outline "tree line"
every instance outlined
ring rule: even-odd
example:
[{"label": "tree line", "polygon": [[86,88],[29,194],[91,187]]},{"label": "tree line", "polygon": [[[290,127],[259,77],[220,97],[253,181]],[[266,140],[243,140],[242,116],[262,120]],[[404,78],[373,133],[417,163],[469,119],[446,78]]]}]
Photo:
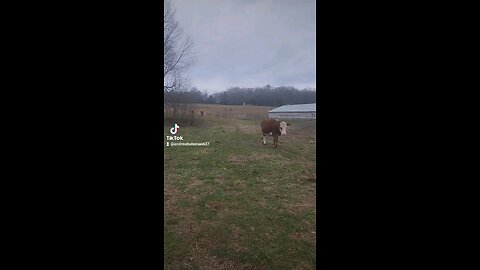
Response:
[{"label": "tree line", "polygon": [[244,88],[236,87],[230,88],[225,91],[208,95],[206,91],[202,92],[195,87],[192,88],[188,91],[180,91],[172,92],[164,91],[164,95],[166,103],[174,102],[187,103],[202,103],[228,105],[241,105],[274,106],[279,106],[287,104],[297,104],[316,103],[316,91],[313,89],[307,89],[299,90],[293,87],[286,86],[274,87],[268,85],[263,87],[249,88]]}]

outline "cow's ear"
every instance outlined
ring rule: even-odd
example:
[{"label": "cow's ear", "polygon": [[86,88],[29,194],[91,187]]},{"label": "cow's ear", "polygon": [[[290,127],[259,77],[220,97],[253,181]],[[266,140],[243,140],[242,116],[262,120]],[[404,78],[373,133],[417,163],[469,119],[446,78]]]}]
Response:
[{"label": "cow's ear", "polygon": [[287,123],[287,126],[290,126],[290,123]]}]

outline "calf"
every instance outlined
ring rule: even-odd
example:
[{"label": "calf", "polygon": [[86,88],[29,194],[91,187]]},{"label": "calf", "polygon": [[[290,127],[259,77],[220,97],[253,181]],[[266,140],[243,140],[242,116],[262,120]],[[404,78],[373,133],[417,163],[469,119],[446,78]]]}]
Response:
[{"label": "calf", "polygon": [[265,145],[266,144],[266,140],[265,136],[269,135],[271,133],[274,139],[273,148],[274,146],[274,148],[278,146],[278,136],[285,135],[286,135],[287,125],[288,125],[285,121],[280,122],[279,120],[275,119],[266,119],[268,120],[264,120],[261,122],[262,134],[263,144]]}]

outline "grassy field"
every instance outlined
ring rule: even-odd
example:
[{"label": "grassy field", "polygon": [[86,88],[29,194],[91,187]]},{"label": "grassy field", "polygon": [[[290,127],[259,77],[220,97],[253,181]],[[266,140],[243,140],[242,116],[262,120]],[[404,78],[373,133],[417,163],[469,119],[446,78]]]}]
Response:
[{"label": "grassy field", "polygon": [[[229,119],[209,115],[191,127],[181,127],[178,136],[183,136],[183,142],[210,142],[209,146],[183,146],[165,147],[164,156],[164,206],[164,265],[166,269],[315,269],[316,263],[316,148],[316,121],[292,121],[285,136],[279,137],[279,148],[272,148],[273,139],[269,137],[265,146],[261,142],[260,122],[256,120]],[[170,135],[168,125],[164,130],[164,136]]]},{"label": "grassy field", "polygon": [[275,107],[261,106],[253,106],[231,105],[224,105],[202,104],[197,104],[197,114],[203,110],[206,117],[222,117],[242,119],[256,120],[260,119],[264,119],[268,117],[268,111]]}]

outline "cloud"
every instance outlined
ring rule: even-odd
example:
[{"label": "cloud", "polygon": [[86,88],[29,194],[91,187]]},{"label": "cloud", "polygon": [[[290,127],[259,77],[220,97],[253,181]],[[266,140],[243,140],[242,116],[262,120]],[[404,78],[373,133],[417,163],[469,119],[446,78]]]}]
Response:
[{"label": "cloud", "polygon": [[305,0],[201,0],[173,0],[177,12],[176,17],[185,34],[190,35],[194,42],[194,53],[197,63],[189,69],[189,74],[192,84],[201,90],[222,91],[229,87],[238,86],[246,86],[251,87],[269,84],[273,86],[289,85],[301,88],[316,86],[315,74],[316,56],[316,26],[315,1]]}]

